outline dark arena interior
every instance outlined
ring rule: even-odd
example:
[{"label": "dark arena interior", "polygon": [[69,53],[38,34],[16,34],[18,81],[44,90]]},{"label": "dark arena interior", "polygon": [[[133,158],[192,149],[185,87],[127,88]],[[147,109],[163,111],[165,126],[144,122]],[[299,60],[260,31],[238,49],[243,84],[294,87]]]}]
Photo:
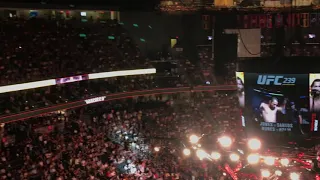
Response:
[{"label": "dark arena interior", "polygon": [[320,24],[320,1],[314,0],[222,0],[141,0],[137,1],[119,0],[104,1],[92,0],[66,1],[54,0],[2,0],[0,7],[0,180],[218,180],[320,180],[320,129],[319,125],[320,109]]}]

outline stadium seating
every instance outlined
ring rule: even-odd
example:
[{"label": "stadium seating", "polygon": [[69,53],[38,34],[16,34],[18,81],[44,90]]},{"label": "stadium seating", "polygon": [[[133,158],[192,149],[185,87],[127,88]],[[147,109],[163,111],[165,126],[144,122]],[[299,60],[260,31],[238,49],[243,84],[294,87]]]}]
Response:
[{"label": "stadium seating", "polygon": [[3,85],[34,81],[96,72],[101,72],[148,67],[148,63],[141,57],[139,52],[120,25],[115,21],[111,20],[93,23],[89,21],[84,23],[73,20],[52,20],[36,18],[27,19],[11,18],[6,20],[2,20],[1,26],[2,30],[0,37],[2,40],[0,44],[1,49],[0,66],[0,84]]},{"label": "stadium seating", "polygon": [[[180,179],[205,178],[219,178],[222,174],[213,163],[207,163],[183,157],[182,151],[190,134],[206,134],[207,141],[220,132],[222,122],[229,120],[228,116],[230,108],[234,114],[236,108],[221,105],[231,104],[236,104],[235,98],[230,97],[226,102],[224,97],[218,94],[212,95],[205,93],[196,93],[191,96],[187,94],[179,94],[179,96],[167,96],[163,100],[147,97],[134,102],[127,100],[106,103],[96,106],[91,106],[47,115],[24,121],[6,124],[3,131],[0,175],[2,179],[36,179],[43,178],[66,179],[133,179],[137,178],[164,179],[180,177]],[[211,111],[216,119],[207,118],[205,112],[199,111],[205,103],[213,108],[221,106],[220,111]],[[237,119],[232,119],[231,123],[235,123]]]}]

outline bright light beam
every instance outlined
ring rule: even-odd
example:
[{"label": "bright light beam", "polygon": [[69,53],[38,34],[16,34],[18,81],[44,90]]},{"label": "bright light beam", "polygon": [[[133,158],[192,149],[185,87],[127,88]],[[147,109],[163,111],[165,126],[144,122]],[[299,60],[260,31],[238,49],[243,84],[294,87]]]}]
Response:
[{"label": "bright light beam", "polygon": [[221,155],[220,153],[216,152],[212,152],[211,154],[211,158],[214,160],[216,160],[220,159]]},{"label": "bright light beam", "polygon": [[281,165],[284,166],[288,166],[289,164],[289,159],[285,158],[284,158],[280,160]]},{"label": "bright light beam", "polygon": [[291,173],[290,174],[290,179],[293,180],[299,180],[300,178],[300,174],[296,173],[297,172],[293,172]]},{"label": "bright light beam", "polygon": [[196,135],[191,135],[189,138],[190,142],[193,144],[199,143],[198,142],[200,138]]},{"label": "bright light beam", "polygon": [[183,150],[183,154],[187,156],[189,156],[191,153],[190,149],[187,149],[187,148]]},{"label": "bright light beam", "polygon": [[238,154],[232,153],[233,154],[229,154],[231,155],[229,156],[231,161],[235,161],[233,162],[239,161],[240,158]]},{"label": "bright light beam", "polygon": [[206,158],[207,154],[204,150],[198,149],[196,152],[197,157],[201,160],[204,160],[202,159]]},{"label": "bright light beam", "polygon": [[263,178],[267,178],[270,177],[271,174],[269,170],[261,170],[261,175]]},{"label": "bright light beam", "polygon": [[257,139],[253,138],[254,139],[250,139],[248,142],[248,147],[252,150],[259,150],[261,147],[261,141]]},{"label": "bright light beam", "polygon": [[218,141],[219,142],[221,146],[226,148],[231,146],[232,142],[232,139],[230,137],[226,136],[223,136],[219,138]]},{"label": "bright light beam", "polygon": [[275,158],[270,156],[266,157],[264,159],[265,164],[271,166],[275,164]]},{"label": "bright light beam", "polygon": [[250,154],[247,158],[248,163],[251,164],[255,164],[259,163],[260,158],[259,154]]}]

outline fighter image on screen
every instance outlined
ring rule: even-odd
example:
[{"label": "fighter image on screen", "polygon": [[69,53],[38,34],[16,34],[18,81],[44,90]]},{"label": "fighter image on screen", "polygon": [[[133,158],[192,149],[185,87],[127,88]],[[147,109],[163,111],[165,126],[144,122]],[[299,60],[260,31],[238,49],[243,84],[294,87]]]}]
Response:
[{"label": "fighter image on screen", "polygon": [[260,104],[260,108],[261,116],[265,122],[276,123],[277,121],[277,113],[280,112],[283,114],[285,114],[285,108],[287,100],[284,100],[283,104],[282,106],[278,106],[279,103],[277,98],[275,97],[274,97],[267,103],[263,102]]},{"label": "fighter image on screen", "polygon": [[310,101],[309,100],[310,104],[310,111],[313,112],[319,112],[320,110],[320,79],[316,79],[312,82],[311,86],[311,90]]},{"label": "fighter image on screen", "polygon": [[244,88],[244,84],[241,78],[238,77],[236,78],[237,82],[237,94],[239,101],[240,108],[241,107],[243,108],[245,105],[245,95]]}]

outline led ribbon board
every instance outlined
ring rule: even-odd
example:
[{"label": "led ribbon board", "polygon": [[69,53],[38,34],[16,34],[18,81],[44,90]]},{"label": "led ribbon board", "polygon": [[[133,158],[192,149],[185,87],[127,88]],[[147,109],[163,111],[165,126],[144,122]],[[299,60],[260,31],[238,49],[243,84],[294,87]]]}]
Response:
[{"label": "led ribbon board", "polygon": [[116,71],[108,72],[94,73],[86,75],[79,75],[68,77],[52,79],[39,81],[25,83],[17,84],[12,85],[0,86],[0,93],[4,93],[17,91],[31,89],[44,87],[51,86],[59,84],[62,84],[74,82],[93,79],[106,78],[124,76],[141,75],[148,74],[152,74],[156,73],[156,69],[154,68],[149,68],[147,69],[140,69],[130,70]]}]

